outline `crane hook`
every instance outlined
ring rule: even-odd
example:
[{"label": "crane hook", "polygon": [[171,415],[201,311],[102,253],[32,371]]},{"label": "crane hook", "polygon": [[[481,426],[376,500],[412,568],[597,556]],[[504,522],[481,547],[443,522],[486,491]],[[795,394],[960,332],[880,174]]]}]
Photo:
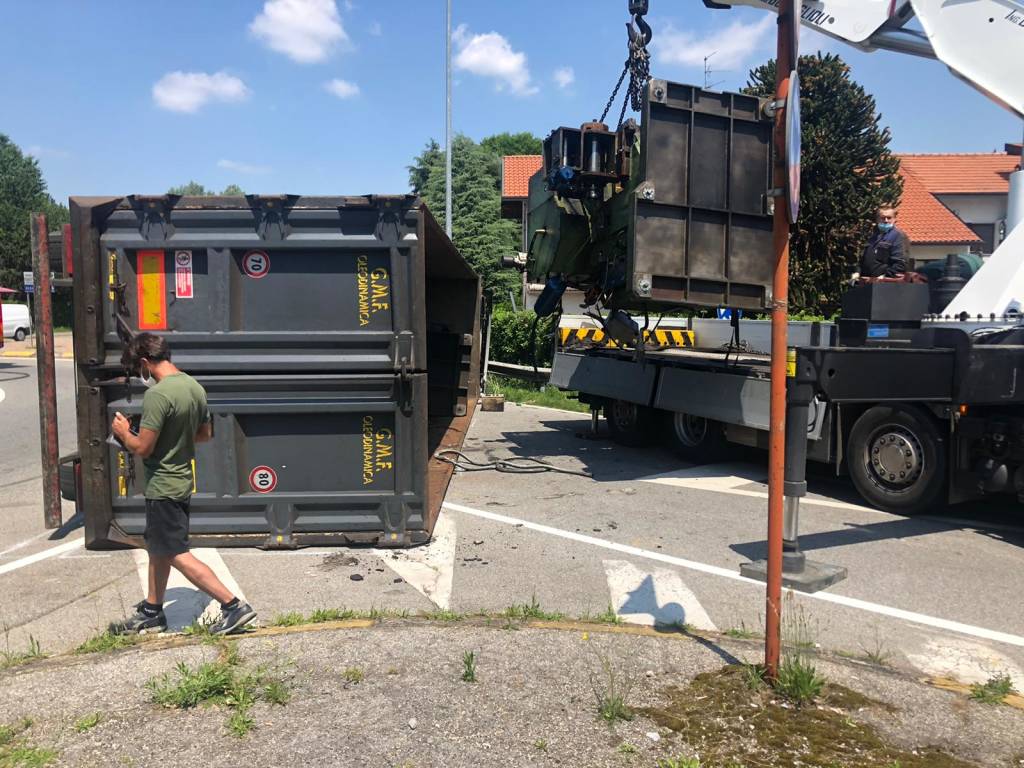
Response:
[{"label": "crane hook", "polygon": [[629,13],[633,18],[626,25],[629,38],[630,46],[642,48],[651,42],[653,30],[643,17],[649,11],[649,0],[629,0]]}]

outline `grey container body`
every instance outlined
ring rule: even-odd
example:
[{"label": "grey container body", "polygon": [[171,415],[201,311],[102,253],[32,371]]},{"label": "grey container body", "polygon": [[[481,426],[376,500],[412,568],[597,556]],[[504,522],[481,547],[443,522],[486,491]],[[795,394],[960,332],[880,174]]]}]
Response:
[{"label": "grey container body", "polygon": [[140,414],[144,392],[136,382],[130,394],[120,362],[126,337],[144,330],[167,337],[175,363],[206,387],[215,439],[197,446],[190,527],[194,542],[220,546],[242,544],[287,548],[309,544],[356,543],[402,546],[429,540],[452,469],[431,457],[438,448],[461,446],[478,394],[480,281],[424,207],[412,197],[302,198],[284,196],[237,198],[72,198],[80,448],[87,546],[139,545],[144,525],[144,473],[140,462],[106,441],[113,412]]}]

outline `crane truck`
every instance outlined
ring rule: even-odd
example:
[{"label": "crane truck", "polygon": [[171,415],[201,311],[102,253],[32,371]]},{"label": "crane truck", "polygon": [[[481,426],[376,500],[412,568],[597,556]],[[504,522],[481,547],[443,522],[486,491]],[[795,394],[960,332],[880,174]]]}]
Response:
[{"label": "crane truck", "polygon": [[[613,440],[635,446],[662,431],[685,458],[704,463],[719,459],[729,442],[763,447],[767,444],[769,375],[767,322],[739,320],[739,309],[763,311],[771,308],[771,218],[777,192],[771,188],[771,104],[747,95],[716,92],[664,80],[639,77],[640,125],[629,119],[612,130],[601,121],[555,130],[544,143],[543,169],[531,179],[526,227],[528,251],[509,261],[545,287],[535,306],[539,316],[557,311],[566,288],[583,291],[583,315],[562,318],[550,381],[604,414]],[[938,317],[927,285],[885,281],[857,286],[846,294],[839,323],[790,323],[787,413],[787,486],[792,464],[800,485],[806,459],[825,462],[850,477],[863,499],[880,509],[909,514],[994,493],[1014,493],[1024,501],[1024,328],[1019,315],[1024,298],[1024,225],[1024,174],[1012,175],[1008,237]],[[1024,116],[1024,85],[1009,62],[1024,45],[1024,6],[1017,0],[976,0],[959,4],[937,0],[809,0],[801,5],[801,23],[866,51],[881,49],[938,59],[961,78],[1015,114]],[[653,315],[689,307],[730,308],[733,319],[652,320]],[[651,32],[642,21],[630,34],[631,61],[645,65],[642,49]],[[742,5],[778,9],[778,0],[703,1],[711,9]],[[646,2],[631,1],[630,12],[646,11]]]}]

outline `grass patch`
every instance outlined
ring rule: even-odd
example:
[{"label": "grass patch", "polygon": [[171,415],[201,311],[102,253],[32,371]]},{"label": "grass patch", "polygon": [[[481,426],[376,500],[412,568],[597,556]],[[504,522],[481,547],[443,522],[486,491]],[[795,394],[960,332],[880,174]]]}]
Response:
[{"label": "grass patch", "polygon": [[464,618],[463,614],[447,609],[438,609],[430,612],[424,612],[420,614],[423,618],[434,621],[449,622],[453,622],[462,621]]},{"label": "grass patch", "polygon": [[510,606],[503,611],[502,616],[509,619],[531,620],[554,621],[560,621],[565,619],[565,614],[558,612],[545,611],[537,600],[535,593],[529,603],[515,604]]},{"label": "grass patch", "polygon": [[342,671],[342,679],[349,684],[358,684],[364,681],[365,677],[364,671],[359,667],[349,667]]},{"label": "grass patch", "polygon": [[489,373],[485,394],[492,395],[503,395],[507,401],[522,404],[535,405],[569,411],[585,413],[590,413],[590,407],[576,399],[576,392],[564,392],[550,385],[536,385]]},{"label": "grass patch", "polygon": [[760,633],[750,630],[749,630],[742,621],[740,627],[725,629],[724,634],[729,637],[735,639],[757,639],[763,637]]},{"label": "grass patch", "polygon": [[970,695],[971,699],[987,704],[999,704],[1009,695],[1015,692],[1013,684],[1009,675],[1004,673],[989,678],[985,683],[972,685]]},{"label": "grass patch", "polygon": [[271,704],[284,705],[291,697],[284,681],[271,675],[263,666],[250,671],[243,668],[242,661],[234,644],[224,644],[218,658],[211,662],[203,662],[193,668],[181,661],[175,668],[175,674],[167,673],[149,680],[146,684],[153,702],[165,707],[177,709],[188,709],[200,706],[222,706],[231,710],[226,724],[228,732],[241,739],[256,726],[250,711],[257,701],[264,701]]},{"label": "grass patch", "polygon": [[601,624],[618,625],[624,624],[622,618],[618,615],[613,607],[609,604],[605,611],[595,615],[587,614],[581,618],[581,621]]},{"label": "grass patch", "polygon": [[49,748],[38,747],[28,743],[21,736],[32,724],[32,719],[24,718],[15,725],[0,725],[0,768],[42,768],[53,762],[58,756],[57,751]]},{"label": "grass patch", "polygon": [[623,742],[618,746],[617,751],[621,754],[629,755],[636,754],[638,751],[637,747],[632,744],[628,742]]},{"label": "grass patch", "polygon": [[474,651],[467,651],[463,653],[463,670],[461,676],[462,682],[474,683],[477,681],[476,672],[476,656]]},{"label": "grass patch", "polygon": [[634,717],[634,713],[626,703],[636,679],[619,670],[606,653],[597,650],[596,654],[600,664],[600,671],[596,674],[592,672],[590,678],[591,687],[596,699],[598,715],[609,724],[613,724],[617,721],[631,721]]},{"label": "grass patch", "polygon": [[107,630],[89,639],[76,648],[74,653],[79,654],[106,653],[136,645],[139,641],[139,635],[127,635],[115,634]]},{"label": "grass patch", "polygon": [[639,710],[658,725],[672,730],[709,766],[771,766],[775,768],[894,768],[976,768],[971,765],[932,748],[905,751],[885,742],[871,725],[853,720],[853,715],[864,706],[885,707],[857,693],[831,683],[823,683],[818,706],[793,707],[768,686],[751,689],[747,672],[742,666],[732,665],[715,672],[699,674],[687,687],[665,689],[666,705]]},{"label": "grass patch", "polygon": [[279,627],[290,627],[297,626],[308,623],[305,617],[301,612],[295,611],[275,614],[270,622],[270,626]]},{"label": "grass patch", "polygon": [[533,745],[537,750],[542,751],[547,751],[548,743],[546,739],[541,738],[534,741]]},{"label": "grass patch", "polygon": [[45,654],[42,652],[40,643],[34,637],[30,635],[27,649],[23,651],[12,651],[5,638],[6,647],[0,654],[0,669],[8,668],[29,662],[36,659],[44,658]]},{"label": "grass patch", "polygon": [[826,681],[818,674],[815,666],[797,653],[786,657],[779,666],[777,679],[774,686],[775,690],[794,704],[801,706],[811,703],[820,696]]},{"label": "grass patch", "polygon": [[74,729],[79,733],[84,733],[98,725],[102,720],[103,716],[101,712],[94,712],[78,719],[74,724]]}]

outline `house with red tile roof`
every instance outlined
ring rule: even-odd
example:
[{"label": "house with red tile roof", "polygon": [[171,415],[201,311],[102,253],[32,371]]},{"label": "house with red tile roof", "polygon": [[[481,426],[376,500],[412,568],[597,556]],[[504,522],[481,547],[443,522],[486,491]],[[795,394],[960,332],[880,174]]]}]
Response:
[{"label": "house with red tile roof", "polygon": [[523,239],[522,249],[525,253],[527,248],[526,237],[527,202],[530,178],[541,169],[543,160],[542,155],[514,155],[503,157],[501,185],[501,217],[520,221],[522,225]]},{"label": "house with red tile roof", "polygon": [[985,255],[991,254],[1004,238],[1010,174],[1017,170],[1021,161],[1021,145],[1007,145],[1005,153],[940,154],[899,154],[904,185],[903,197],[900,202],[897,226],[906,233],[911,244],[911,255],[916,263],[944,257],[948,254],[973,252]]}]

